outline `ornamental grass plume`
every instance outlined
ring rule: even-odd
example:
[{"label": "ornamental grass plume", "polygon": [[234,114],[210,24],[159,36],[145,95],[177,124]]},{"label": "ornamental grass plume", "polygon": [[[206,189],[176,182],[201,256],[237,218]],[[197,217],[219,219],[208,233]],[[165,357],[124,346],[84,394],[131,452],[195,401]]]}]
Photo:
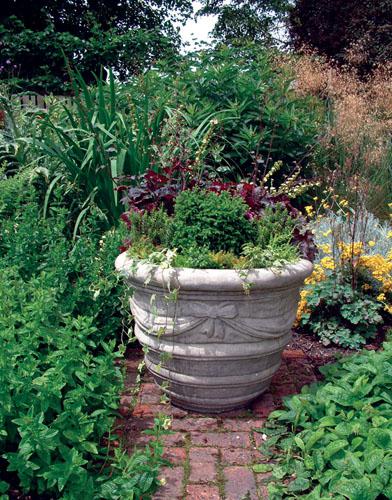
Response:
[{"label": "ornamental grass plume", "polygon": [[294,65],[296,77],[295,90],[299,95],[311,95],[320,97],[324,100],[326,109],[326,122],[320,134],[319,145],[314,156],[315,169],[319,177],[326,179],[326,186],[332,174],[341,181],[339,188],[340,192],[350,194],[350,185],[356,176],[369,185],[366,191],[366,207],[379,216],[386,218],[385,205],[392,200],[392,177],[391,173],[392,149],[392,64],[377,68],[366,80],[361,79],[352,65],[339,68],[308,51],[296,60]]}]

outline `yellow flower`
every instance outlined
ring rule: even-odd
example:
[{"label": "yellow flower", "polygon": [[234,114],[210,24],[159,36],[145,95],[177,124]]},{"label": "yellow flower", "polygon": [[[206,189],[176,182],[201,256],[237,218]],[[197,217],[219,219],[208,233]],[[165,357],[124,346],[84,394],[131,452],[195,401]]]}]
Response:
[{"label": "yellow flower", "polygon": [[370,247],[374,247],[376,245],[375,241],[372,241],[372,240],[368,242],[368,246]]},{"label": "yellow flower", "polygon": [[353,257],[357,257],[361,255],[363,248],[363,244],[360,242],[354,242],[350,244],[346,244],[342,242],[341,241],[338,245],[338,246],[341,251],[341,257],[343,261],[351,259]]},{"label": "yellow flower", "polygon": [[328,237],[332,232],[331,228],[330,230],[329,228],[327,231],[322,233],[324,237]]},{"label": "yellow flower", "polygon": [[389,231],[387,234],[387,238],[392,238],[392,231]]},{"label": "yellow flower", "polygon": [[322,244],[324,245],[319,245],[320,248],[324,253],[329,254],[332,252],[331,246],[328,244]]},{"label": "yellow flower", "polygon": [[362,285],[362,289],[365,291],[373,289],[372,288],[372,286],[370,284],[366,283]]},{"label": "yellow flower", "polygon": [[385,301],[386,297],[384,293],[381,293],[375,298],[379,301]]},{"label": "yellow flower", "polygon": [[348,205],[348,201],[344,199],[340,201],[340,205],[343,207],[349,206]]},{"label": "yellow flower", "polygon": [[320,262],[323,268],[330,270],[334,270],[335,266],[335,265],[334,261],[332,257],[327,256],[327,257],[322,258]]},{"label": "yellow flower", "polygon": [[392,203],[388,203],[388,207],[391,208],[392,208]]},{"label": "yellow flower", "polygon": [[313,206],[309,205],[310,206],[305,206],[305,210],[308,216],[311,217],[313,214],[314,216],[314,210]]},{"label": "yellow flower", "polygon": [[392,314],[392,305],[386,305],[384,308],[384,310],[390,314]]}]

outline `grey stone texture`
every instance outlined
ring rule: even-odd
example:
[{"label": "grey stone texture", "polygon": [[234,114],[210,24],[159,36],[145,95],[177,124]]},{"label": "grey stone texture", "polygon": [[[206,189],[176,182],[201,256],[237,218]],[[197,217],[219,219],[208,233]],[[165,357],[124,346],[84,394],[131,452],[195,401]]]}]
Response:
[{"label": "grey stone texture", "polygon": [[125,278],[133,291],[130,306],[135,322],[135,334],[141,343],[149,349],[145,357],[147,367],[175,405],[195,411],[211,413],[218,413],[245,406],[268,388],[273,375],[279,368],[282,351],[289,341],[299,299],[299,291],[306,277],[311,274],[313,266],[308,260],[301,260],[280,270],[260,269],[251,270],[244,275],[236,270],[173,268],[161,268],[157,266],[133,261],[124,252],[116,260],[116,268]]}]

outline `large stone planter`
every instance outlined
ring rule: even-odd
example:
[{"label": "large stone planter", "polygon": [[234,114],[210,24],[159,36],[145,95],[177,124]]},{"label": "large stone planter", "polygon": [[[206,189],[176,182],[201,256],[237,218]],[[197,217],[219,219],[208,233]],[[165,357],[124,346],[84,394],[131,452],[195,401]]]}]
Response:
[{"label": "large stone planter", "polygon": [[130,260],[124,252],[116,260],[116,269],[123,274],[133,291],[130,303],[135,322],[135,334],[141,343],[149,348],[145,358],[147,367],[175,404],[184,408],[204,412],[220,412],[244,406],[266,390],[281,361],[281,353],[291,336],[291,329],[295,318],[300,290],[305,278],[312,273],[312,264],[306,260],[302,260],[279,271],[260,269],[250,271],[246,279],[251,285],[250,294],[244,294],[244,278],[235,270],[166,269]]}]

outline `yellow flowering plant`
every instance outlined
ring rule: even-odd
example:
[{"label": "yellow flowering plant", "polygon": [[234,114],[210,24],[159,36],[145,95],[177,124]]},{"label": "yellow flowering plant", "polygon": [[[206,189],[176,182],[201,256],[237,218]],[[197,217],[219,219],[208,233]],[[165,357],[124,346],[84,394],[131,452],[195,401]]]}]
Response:
[{"label": "yellow flowering plant", "polygon": [[373,216],[364,210],[359,214],[348,205],[343,204],[347,212],[343,212],[341,200],[339,200],[339,211],[333,212],[328,209],[323,218],[319,218],[312,226],[318,244],[319,254],[313,274],[307,279],[301,294],[297,317],[297,323],[300,328],[317,335],[325,345],[335,344],[351,348],[357,348],[375,335],[382,324],[391,320],[392,308],[392,253],[387,225],[380,225]]}]

